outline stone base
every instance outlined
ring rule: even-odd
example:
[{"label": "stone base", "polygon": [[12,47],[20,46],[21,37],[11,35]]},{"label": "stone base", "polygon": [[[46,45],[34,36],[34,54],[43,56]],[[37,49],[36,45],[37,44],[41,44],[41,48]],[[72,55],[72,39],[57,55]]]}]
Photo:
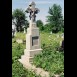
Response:
[{"label": "stone base", "polygon": [[38,54],[43,50],[41,49],[27,50],[25,48],[24,53],[25,56],[33,57]]},{"label": "stone base", "polygon": [[[30,62],[24,61],[24,59],[19,59],[19,60],[23,65],[24,68],[28,69],[28,70],[36,73],[37,75],[41,75],[41,77],[49,77],[49,72],[45,71],[41,68],[37,68],[36,66],[31,64]],[[28,60],[30,58],[26,59],[28,58],[25,59]],[[24,57],[25,57],[25,56],[24,55]]]},{"label": "stone base", "polygon": [[26,50],[24,50],[24,55],[21,56],[21,59],[18,60],[23,64],[28,63],[26,62],[30,63],[28,62],[32,63],[33,57],[38,54],[41,53],[42,49],[29,50],[24,49]]}]

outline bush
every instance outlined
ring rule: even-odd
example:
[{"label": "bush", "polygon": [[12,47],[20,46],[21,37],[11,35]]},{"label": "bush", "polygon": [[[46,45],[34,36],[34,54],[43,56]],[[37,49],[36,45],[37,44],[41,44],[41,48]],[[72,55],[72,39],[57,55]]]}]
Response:
[{"label": "bush", "polygon": [[[47,46],[44,47],[42,53],[40,53],[40,54],[35,56],[33,60],[33,64],[37,66],[38,67],[40,67],[47,71],[49,71],[51,73],[55,74],[59,74],[63,72],[64,72],[64,53],[62,52],[57,51],[57,49],[56,49],[58,45],[57,43],[53,43],[56,45],[49,46],[45,47]],[[52,47],[53,47],[53,48],[52,49]]]}]

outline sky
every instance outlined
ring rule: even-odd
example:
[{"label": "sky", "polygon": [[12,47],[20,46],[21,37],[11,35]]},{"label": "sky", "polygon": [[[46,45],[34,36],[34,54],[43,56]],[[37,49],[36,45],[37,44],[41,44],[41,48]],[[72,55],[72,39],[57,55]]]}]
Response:
[{"label": "sky", "polygon": [[[42,20],[45,25],[47,18],[46,20],[46,16],[50,15],[48,13],[49,7],[52,7],[54,3],[55,4],[60,5],[62,9],[62,13],[64,18],[64,0],[12,0],[12,12],[13,10],[18,8],[19,9],[23,9],[25,11],[30,3],[33,1],[34,1],[36,5],[36,9],[37,8],[41,11],[36,15],[36,17],[37,15],[36,20]],[[29,14],[26,14],[26,15],[28,18],[27,19],[29,20]]]}]

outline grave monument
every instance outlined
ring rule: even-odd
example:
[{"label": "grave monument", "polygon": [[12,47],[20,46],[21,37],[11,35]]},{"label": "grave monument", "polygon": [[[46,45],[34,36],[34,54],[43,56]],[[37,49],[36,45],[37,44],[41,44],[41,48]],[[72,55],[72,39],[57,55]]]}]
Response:
[{"label": "grave monument", "polygon": [[27,62],[32,62],[33,57],[38,54],[42,51],[41,46],[40,40],[40,36],[39,29],[36,24],[36,14],[38,14],[39,10],[38,8],[35,8],[35,2],[32,2],[29,6],[25,12],[29,13],[30,15],[29,16],[30,20],[29,24],[29,28],[27,28],[26,41],[26,49],[24,51],[24,55],[21,56],[21,59],[18,60],[23,64],[25,64]]}]

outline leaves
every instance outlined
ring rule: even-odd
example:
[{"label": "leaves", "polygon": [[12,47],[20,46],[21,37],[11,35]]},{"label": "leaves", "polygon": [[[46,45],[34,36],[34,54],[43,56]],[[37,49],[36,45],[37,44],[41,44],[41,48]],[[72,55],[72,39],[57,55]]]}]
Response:
[{"label": "leaves", "polygon": [[49,12],[48,10],[49,16],[47,16],[47,21],[49,22],[50,26],[53,26],[51,28],[52,32],[56,33],[62,30],[63,26],[63,21],[62,10],[60,6],[60,5],[55,4],[51,7],[49,7]]},{"label": "leaves", "polygon": [[15,18],[16,23],[15,24],[18,32],[19,31],[19,28],[21,32],[22,30],[23,25],[27,26],[28,22],[26,22],[27,20],[26,21],[27,16],[26,18],[25,13],[22,9],[17,9],[13,11],[12,17],[13,21]]},{"label": "leaves", "polygon": [[[60,36],[58,40],[57,38],[56,40],[56,34],[53,34],[49,37],[51,37],[51,41],[48,41],[48,36],[49,36],[46,32],[46,36],[44,32],[41,37],[45,37],[46,38],[41,38],[43,43],[42,44],[42,49],[43,49],[42,53],[41,53],[38,55],[34,57],[33,64],[37,66],[38,67],[40,67],[47,71],[48,71],[53,74],[59,74],[63,72],[64,72],[64,53],[57,50],[57,48],[59,48],[60,47],[59,42],[60,39],[61,41]],[[55,40],[52,39],[54,39],[55,37]],[[44,40],[43,41],[43,39],[44,39]]]},{"label": "leaves", "polygon": [[41,20],[37,20],[36,22],[38,28],[39,26],[40,31],[43,31],[44,30],[43,23]]}]

